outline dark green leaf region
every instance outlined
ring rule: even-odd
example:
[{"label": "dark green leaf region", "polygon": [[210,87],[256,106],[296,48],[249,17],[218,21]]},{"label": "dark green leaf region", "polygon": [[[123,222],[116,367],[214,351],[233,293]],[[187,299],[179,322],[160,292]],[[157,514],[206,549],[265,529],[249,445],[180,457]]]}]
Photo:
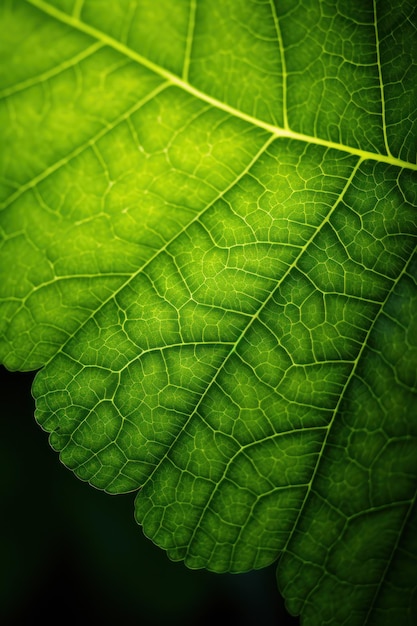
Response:
[{"label": "dark green leaf region", "polygon": [[35,378],[36,417],[64,464],[83,480],[110,493],[136,492],[135,514],[145,533],[173,559],[217,572],[242,572],[278,561],[278,584],[292,614],[301,614],[303,626],[414,625],[417,613],[417,164],[417,12],[413,0],[327,0],[116,0],[4,0],[0,1],[0,53],[0,358],[9,370],[40,370]]}]

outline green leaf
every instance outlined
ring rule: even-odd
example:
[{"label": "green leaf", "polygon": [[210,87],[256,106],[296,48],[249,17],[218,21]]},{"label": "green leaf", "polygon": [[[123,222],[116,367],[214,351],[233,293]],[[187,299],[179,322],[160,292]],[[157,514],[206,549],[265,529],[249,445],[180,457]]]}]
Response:
[{"label": "green leaf", "polygon": [[9,370],[41,369],[35,378],[36,417],[63,461],[78,477],[110,493],[137,492],[134,510],[147,536],[188,567],[237,572],[264,567],[280,557],[277,580],[291,613],[303,615],[303,625],[413,624],[416,615],[417,355],[417,164],[416,10],[412,2],[354,1],[344,6],[318,1],[183,0],[178,2],[75,0],[1,2],[0,116],[3,147],[0,156],[1,207],[0,358]]}]

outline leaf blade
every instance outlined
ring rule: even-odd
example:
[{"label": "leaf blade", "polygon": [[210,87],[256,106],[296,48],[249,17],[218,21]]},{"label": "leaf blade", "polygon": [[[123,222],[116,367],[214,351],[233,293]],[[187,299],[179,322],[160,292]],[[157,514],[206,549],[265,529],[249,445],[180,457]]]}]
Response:
[{"label": "leaf blade", "polygon": [[[8,367],[32,368],[49,362],[36,379],[37,416],[65,463],[83,479],[112,492],[142,489],[136,498],[136,516],[153,539],[191,567],[238,571],[266,565],[284,551],[279,577],[291,610],[302,613],[307,623],[366,623],[394,615],[411,616],[412,586],[402,595],[392,572],[398,571],[397,554],[412,564],[408,524],[412,525],[415,435],[401,413],[405,401],[412,415],[416,395],[413,303],[415,283],[409,262],[416,248],[415,102],[410,70],[415,64],[407,44],[415,35],[413,8],[403,1],[390,16],[381,3],[351,5],[342,11],[313,2],[259,6],[254,19],[260,28],[252,33],[244,17],[249,3],[215,5],[184,3],[172,23],[152,22],[170,31],[173,54],[169,56],[162,37],[153,47],[138,21],[139,7],[131,3],[129,13],[96,14],[98,2],[29,2],[49,14],[46,30],[65,29],[72,43],[54,66],[42,55],[1,92],[8,102],[27,102],[39,83],[54,91],[62,75],[98,59],[114,59],[115,86],[124,72],[133,99],[142,88],[144,97],[118,116],[104,106],[106,122],[68,162],[68,143],[56,144],[64,156],[35,152],[28,170],[5,169],[2,220],[6,254],[22,259],[16,278],[4,272],[2,316],[12,345],[1,350]],[[367,433],[356,394],[375,416],[395,414],[395,428],[385,437],[394,451],[385,458],[378,449],[385,435]],[[36,228],[37,219],[45,224],[53,206],[62,219],[69,210],[79,231],[60,229],[61,249]],[[73,189],[72,173],[90,195],[88,205],[78,206],[75,193],[62,205],[54,190]],[[362,484],[351,492],[365,464],[371,465],[376,486],[371,498]],[[396,457],[402,457],[397,490],[385,489]],[[116,163],[114,150],[128,147],[127,154]],[[228,20],[236,37],[221,36]],[[130,182],[123,182],[123,167],[130,162]],[[138,202],[147,209],[130,219]],[[39,269],[27,271],[34,253]],[[104,72],[97,67],[91,75],[99,82]],[[395,391],[389,399],[385,391],[393,381]],[[222,61],[228,80],[218,77]],[[19,151],[13,130],[8,141]],[[354,611],[339,598],[349,596]],[[363,573],[362,555],[371,571]],[[19,242],[21,218],[26,229]]]}]

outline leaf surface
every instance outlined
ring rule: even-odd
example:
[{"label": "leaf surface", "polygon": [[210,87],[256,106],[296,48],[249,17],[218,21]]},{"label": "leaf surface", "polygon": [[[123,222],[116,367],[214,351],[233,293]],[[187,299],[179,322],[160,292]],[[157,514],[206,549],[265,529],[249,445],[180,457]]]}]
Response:
[{"label": "leaf surface", "polygon": [[0,224],[1,230],[0,357],[8,369],[41,369],[35,378],[36,417],[63,461],[79,478],[113,494],[136,490],[135,512],[145,532],[175,560],[184,560],[189,567],[236,572],[263,567],[280,557],[277,579],[291,612],[303,615],[304,624],[412,624],[415,616],[417,435],[416,136],[416,12],[411,3],[353,2],[343,8],[313,0],[252,3],[247,0],[171,2],[78,0],[2,2],[1,85]]}]

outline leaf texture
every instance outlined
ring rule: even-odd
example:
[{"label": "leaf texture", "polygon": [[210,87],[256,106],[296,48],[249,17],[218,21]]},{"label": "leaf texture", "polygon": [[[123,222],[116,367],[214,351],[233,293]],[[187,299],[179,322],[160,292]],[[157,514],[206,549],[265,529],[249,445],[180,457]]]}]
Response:
[{"label": "leaf texture", "polygon": [[1,249],[0,357],[9,370],[42,368],[35,378],[36,417],[63,461],[79,478],[113,494],[136,490],[135,517],[151,539],[189,567],[238,572],[266,566],[280,557],[277,579],[291,613],[303,615],[303,624],[412,624],[416,614],[417,350],[417,312],[416,11],[412,3],[352,2],[342,8],[336,2],[215,0],[105,2],[98,0],[2,2],[0,203]]}]

